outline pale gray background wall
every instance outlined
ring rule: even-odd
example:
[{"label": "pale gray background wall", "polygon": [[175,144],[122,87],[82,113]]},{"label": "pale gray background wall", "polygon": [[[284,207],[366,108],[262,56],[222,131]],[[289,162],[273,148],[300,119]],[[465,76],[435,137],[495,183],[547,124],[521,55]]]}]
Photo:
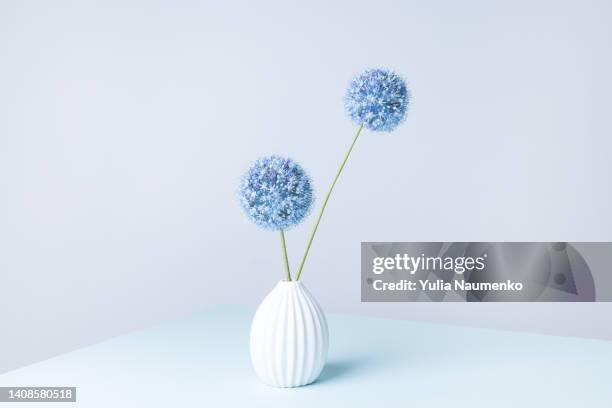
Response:
[{"label": "pale gray background wall", "polygon": [[[268,153],[290,154],[310,171],[321,198],[356,127],[344,115],[341,101],[347,81],[364,67],[391,66],[407,78],[415,96],[407,122],[394,134],[364,134],[337,188],[304,273],[304,280],[328,312],[344,312],[612,339],[611,304],[359,304],[359,242],[363,241],[541,240],[546,241],[612,240],[611,82],[612,8],[607,1],[351,1],[268,2],[144,1],[109,2],[3,1],[0,5],[0,160],[3,197],[0,236],[0,372],[126,332],[221,303],[256,304],[282,275],[278,237],[248,224],[233,197],[239,176],[253,159]],[[313,219],[288,235],[289,249],[295,264]]]}]

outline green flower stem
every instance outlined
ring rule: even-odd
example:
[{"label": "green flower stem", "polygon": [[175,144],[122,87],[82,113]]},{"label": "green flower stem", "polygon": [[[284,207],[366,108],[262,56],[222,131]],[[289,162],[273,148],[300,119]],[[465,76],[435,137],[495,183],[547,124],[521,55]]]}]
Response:
[{"label": "green flower stem", "polygon": [[324,200],[312,232],[305,251],[300,263],[298,271],[296,278],[296,282],[300,279],[303,268],[317,230],[328,201],[340,175],[343,170],[363,128],[363,124],[360,125],[348,150],[339,168],[327,193]]},{"label": "green flower stem", "polygon": [[283,255],[286,274],[287,281],[292,281],[291,277],[287,251],[285,237],[284,232],[281,228],[280,233],[282,247],[282,251]]}]

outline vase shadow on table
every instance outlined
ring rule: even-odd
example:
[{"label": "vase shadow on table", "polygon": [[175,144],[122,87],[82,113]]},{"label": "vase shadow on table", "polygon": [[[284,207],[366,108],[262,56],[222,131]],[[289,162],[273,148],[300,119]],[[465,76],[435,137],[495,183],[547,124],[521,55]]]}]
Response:
[{"label": "vase shadow on table", "polygon": [[376,365],[373,361],[366,359],[348,359],[342,360],[331,361],[326,364],[318,379],[315,382],[315,384],[325,383],[338,380],[345,379],[359,375],[361,373],[366,372]]}]

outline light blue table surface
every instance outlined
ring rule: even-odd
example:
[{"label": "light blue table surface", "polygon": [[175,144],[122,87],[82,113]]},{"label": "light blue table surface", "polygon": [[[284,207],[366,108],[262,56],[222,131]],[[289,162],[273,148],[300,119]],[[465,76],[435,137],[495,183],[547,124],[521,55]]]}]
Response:
[{"label": "light blue table surface", "polygon": [[[391,320],[335,315],[329,315],[330,351],[328,362],[319,380],[311,385],[295,389],[276,389],[260,383],[251,369],[248,348],[249,327],[254,310],[240,307],[227,306],[122,336],[2,375],[0,386],[78,386],[77,403],[52,403],[53,407],[69,406],[94,407],[362,407],[612,407],[612,342],[528,334]],[[43,406],[49,403],[17,403],[11,407]]]}]

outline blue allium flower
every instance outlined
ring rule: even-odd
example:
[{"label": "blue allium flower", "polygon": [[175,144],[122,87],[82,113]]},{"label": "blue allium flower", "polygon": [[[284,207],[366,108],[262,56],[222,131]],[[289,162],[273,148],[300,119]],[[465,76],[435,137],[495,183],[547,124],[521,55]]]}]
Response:
[{"label": "blue allium flower", "polygon": [[371,130],[391,132],[404,120],[410,97],[410,93],[403,79],[393,72],[385,69],[370,69],[355,77],[350,84],[344,99],[346,111],[353,121]]},{"label": "blue allium flower", "polygon": [[308,214],[313,203],[314,196],[311,182],[309,177],[300,165],[289,158],[273,155],[258,160],[251,166],[241,180],[239,191],[239,196],[241,204],[248,217],[256,224],[264,228],[274,230],[285,230],[301,222]]}]

